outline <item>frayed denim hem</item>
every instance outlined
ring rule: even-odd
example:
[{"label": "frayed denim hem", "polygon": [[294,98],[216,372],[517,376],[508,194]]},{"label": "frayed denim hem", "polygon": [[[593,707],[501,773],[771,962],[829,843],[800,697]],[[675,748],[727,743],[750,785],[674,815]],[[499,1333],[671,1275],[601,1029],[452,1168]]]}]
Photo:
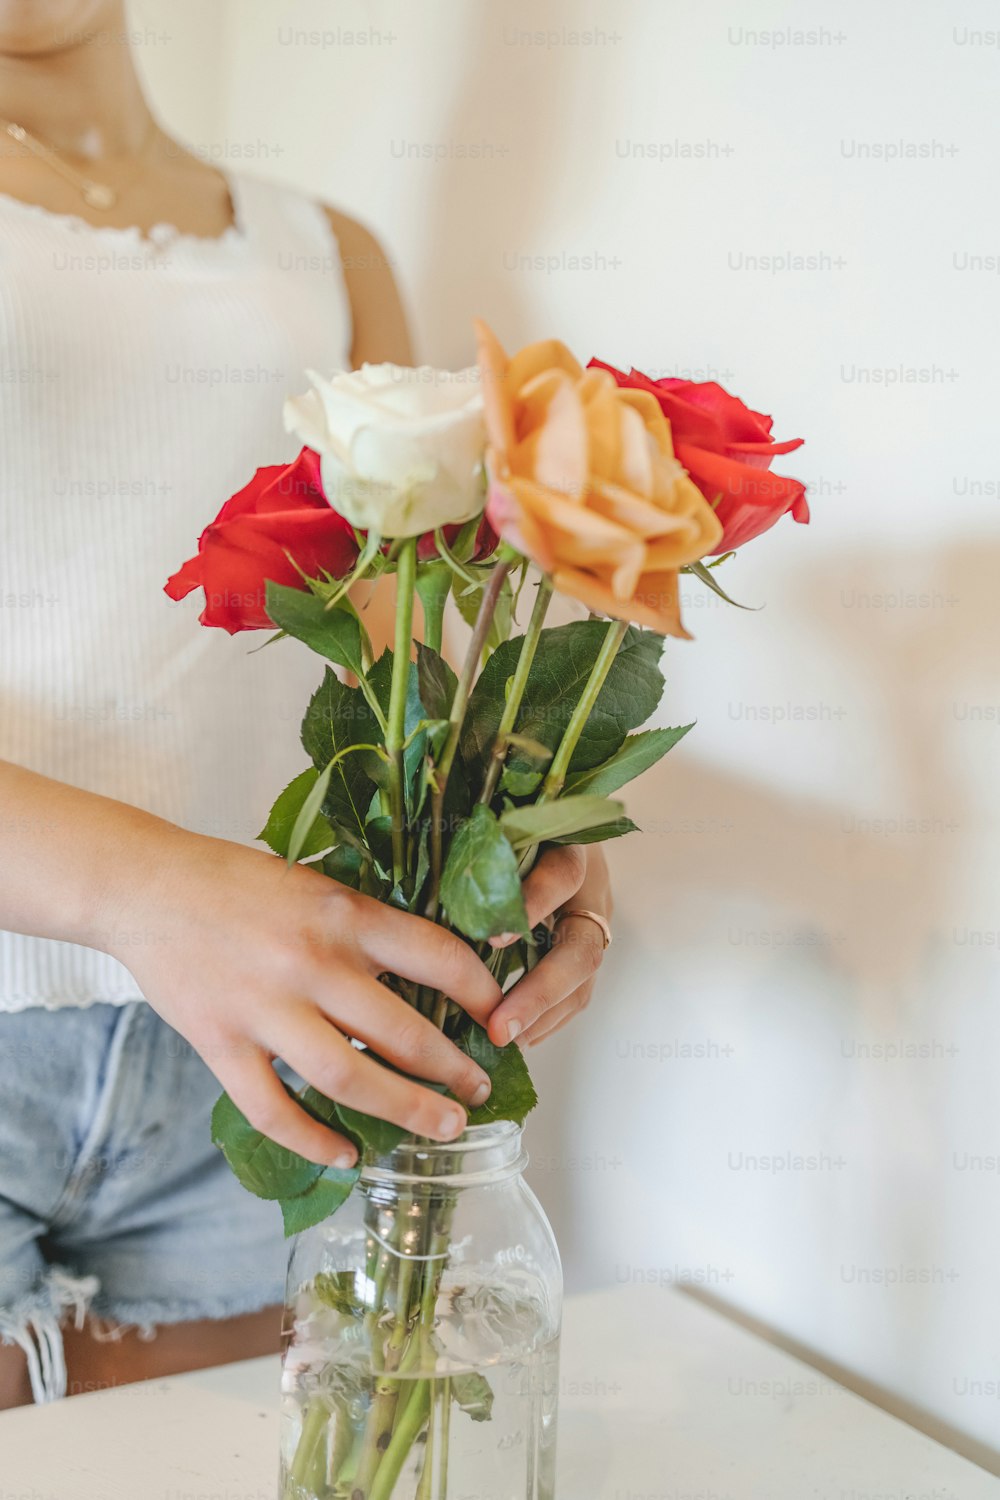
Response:
[{"label": "frayed denim hem", "polygon": [[51,1266],[37,1286],[19,1299],[9,1310],[0,1309],[0,1344],[19,1346],[26,1355],[32,1392],[35,1402],[41,1404],[59,1399],[66,1395],[67,1377],[62,1332],[62,1326],[69,1315],[76,1329],[82,1329],[90,1304],[100,1288],[96,1276],[76,1277],[63,1267]]},{"label": "frayed denim hem", "polygon": [[135,1333],[145,1341],[154,1338],[158,1326],[204,1321],[218,1321],[262,1311],[267,1307],[282,1304],[284,1299],[284,1285],[277,1284],[272,1288],[249,1290],[237,1295],[190,1298],[127,1300],[99,1295],[89,1310],[88,1326],[99,1341],[115,1342],[128,1333]]},{"label": "frayed denim hem", "polygon": [[66,1397],[67,1377],[62,1328],[69,1319],[78,1331],[85,1326],[96,1341],[114,1343],[131,1333],[143,1340],[154,1340],[158,1326],[238,1317],[281,1304],[285,1290],[282,1286],[231,1296],[194,1301],[189,1299],[126,1301],[103,1296],[97,1276],[75,1276],[61,1266],[51,1266],[41,1282],[7,1309],[0,1308],[0,1345],[19,1346],[25,1353],[34,1402],[43,1404]]}]

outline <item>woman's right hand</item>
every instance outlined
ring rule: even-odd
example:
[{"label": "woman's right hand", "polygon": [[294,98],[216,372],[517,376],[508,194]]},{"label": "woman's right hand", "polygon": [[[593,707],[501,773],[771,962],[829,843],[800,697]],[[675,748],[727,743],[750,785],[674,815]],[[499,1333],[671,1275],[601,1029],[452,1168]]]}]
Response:
[{"label": "woman's right hand", "polygon": [[153,821],[142,831],[141,880],[111,884],[98,923],[103,946],[130,969],[150,1005],[196,1049],[255,1128],[312,1161],[353,1166],[357,1152],[350,1140],[311,1118],[287,1093],[271,1064],[276,1056],[325,1095],[360,1111],[394,1122],[415,1134],[447,1142],[465,1128],[466,1113],[453,1101],[371,1060],[347,1040],[356,1037],[405,1073],[442,1084],[470,1106],[481,1105],[490,1090],[488,1075],[426,1019],[377,980],[384,971],[443,991],[483,1026],[502,997],[498,985],[473,950],[446,929],[357,893],[323,875],[250,848]]}]

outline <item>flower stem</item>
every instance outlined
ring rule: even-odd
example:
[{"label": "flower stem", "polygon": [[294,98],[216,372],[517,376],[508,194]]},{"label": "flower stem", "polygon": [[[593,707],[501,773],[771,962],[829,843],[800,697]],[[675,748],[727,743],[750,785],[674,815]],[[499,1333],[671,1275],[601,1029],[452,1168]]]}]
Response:
[{"label": "flower stem", "polygon": [[622,642],[629,627],[626,621],[611,620],[599,653],[553,758],[537,799],[540,804],[557,797],[562,790],[572,757]]},{"label": "flower stem", "polygon": [[369,1493],[366,1500],[390,1500],[397,1479],[408,1454],[428,1414],[431,1381],[427,1380],[417,1382],[386,1449]]},{"label": "flower stem", "polygon": [[[401,1393],[399,1372],[410,1328],[410,1304],[415,1262],[409,1255],[399,1254],[394,1266],[396,1303],[392,1328],[385,1346],[381,1371],[376,1374],[372,1401],[367,1417],[364,1445],[358,1467],[355,1488],[362,1500],[367,1500],[376,1475],[380,1470],[395,1422]],[[397,1216],[397,1237],[400,1232],[407,1200],[401,1199]]]},{"label": "flower stem", "polygon": [[478,801],[484,805],[489,805],[501,774],[508,747],[507,736],[514,730],[551,598],[554,590],[544,575],[539,584],[535,602],[526,632],[523,639],[517,665],[494,742],[482,789]]},{"label": "flower stem", "polygon": [[443,836],[443,811],[448,779],[457,749],[476,673],[502,587],[513,561],[503,558],[494,567],[485,588],[454,695],[449,716],[449,731],[435,772],[436,788],[432,797],[432,818],[430,843],[431,887],[424,915],[433,920],[437,914],[442,866]]},{"label": "flower stem", "polygon": [[434,1420],[436,1403],[438,1398],[438,1382],[432,1378],[430,1382],[430,1389],[428,1401],[428,1423],[421,1474],[415,1500],[433,1500],[432,1489],[434,1462]]},{"label": "flower stem", "polygon": [[347,1459],[352,1445],[352,1427],[349,1412],[343,1398],[334,1397],[336,1424],[333,1442],[323,1478],[324,1483],[332,1485]]},{"label": "flower stem", "polygon": [[440,1450],[438,1485],[438,1500],[447,1500],[450,1429],[451,1385],[451,1378],[447,1376],[442,1380],[440,1426],[439,1430]]},{"label": "flower stem", "polygon": [[392,824],[393,877],[395,886],[403,883],[406,873],[405,846],[405,794],[403,753],[406,704],[409,682],[416,566],[416,538],[408,538],[402,543],[397,564],[397,589],[394,650],[388,719],[386,731],[386,749],[390,757],[390,810]]},{"label": "flower stem", "polygon": [[299,1440],[289,1473],[289,1478],[293,1487],[304,1488],[309,1482],[316,1466],[317,1456],[325,1443],[330,1413],[330,1408],[320,1396],[313,1398],[306,1410]]}]

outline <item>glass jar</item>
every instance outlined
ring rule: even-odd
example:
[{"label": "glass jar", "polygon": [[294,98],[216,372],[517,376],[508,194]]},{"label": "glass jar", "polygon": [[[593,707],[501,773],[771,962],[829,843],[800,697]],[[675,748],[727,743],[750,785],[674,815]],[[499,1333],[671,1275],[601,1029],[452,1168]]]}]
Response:
[{"label": "glass jar", "polygon": [[537,1200],[523,1180],[521,1130],[509,1121],[472,1127],[454,1143],[405,1142],[384,1158],[365,1155],[358,1187],[334,1216],[297,1237],[290,1257],[282,1380],[281,1500],[553,1500],[562,1278],[555,1238]]}]

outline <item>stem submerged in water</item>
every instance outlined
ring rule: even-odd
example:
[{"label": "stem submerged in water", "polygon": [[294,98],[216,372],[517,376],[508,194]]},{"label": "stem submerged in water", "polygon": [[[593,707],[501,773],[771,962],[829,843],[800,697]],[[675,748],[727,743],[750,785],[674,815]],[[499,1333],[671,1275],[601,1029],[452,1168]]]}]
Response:
[{"label": "stem submerged in water", "polygon": [[[364,1317],[372,1373],[367,1417],[353,1442],[338,1432],[335,1450],[327,1465],[329,1404],[325,1399],[306,1409],[303,1433],[289,1472],[289,1500],[333,1500],[389,1500],[410,1457],[416,1474],[421,1434],[426,1433],[416,1500],[447,1500],[451,1379],[433,1374],[438,1360],[433,1334],[442,1279],[448,1260],[455,1203],[454,1192],[437,1197],[430,1181],[400,1200],[384,1239],[371,1220],[367,1264],[370,1303]],[[397,557],[397,601],[394,660],[385,741],[390,760],[389,801],[392,815],[393,882],[404,887],[408,879],[406,805],[403,759],[416,571],[415,542],[403,542]],[[487,581],[449,713],[449,728],[435,772],[436,782],[431,801],[430,886],[424,914],[437,917],[444,848],[444,801],[476,674],[512,557],[502,556]],[[515,727],[552,592],[547,580],[542,580],[503,712],[481,800],[489,802],[499,780],[509,737]],[[421,991],[420,1003],[440,1029],[446,1018],[449,1000],[444,995]]]},{"label": "stem submerged in water", "polygon": [[294,1496],[297,1490],[307,1492],[314,1488],[319,1456],[323,1457],[323,1475],[325,1479],[325,1445],[331,1409],[322,1397],[315,1395],[305,1409],[301,1432],[289,1472],[289,1492]]},{"label": "stem submerged in water", "polygon": [[364,1500],[389,1500],[406,1458],[418,1436],[429,1411],[430,1380],[416,1382],[383,1456],[371,1489]]}]

